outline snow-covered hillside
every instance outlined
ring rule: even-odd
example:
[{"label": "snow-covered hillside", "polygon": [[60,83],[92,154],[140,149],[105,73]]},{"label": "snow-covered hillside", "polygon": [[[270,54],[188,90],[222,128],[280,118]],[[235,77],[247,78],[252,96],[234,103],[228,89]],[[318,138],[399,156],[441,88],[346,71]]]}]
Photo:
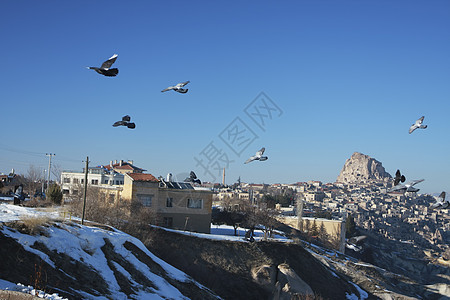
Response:
[{"label": "snow-covered hillside", "polygon": [[[189,294],[202,295],[207,298],[215,298],[213,293],[184,273],[166,263],[151,253],[138,239],[117,230],[86,226],[62,218],[59,213],[4,204],[0,204],[0,220],[1,224],[0,233],[2,249],[8,243],[16,241],[15,247],[20,250],[24,250],[37,256],[34,260],[35,264],[21,265],[21,261],[17,259],[15,267],[19,270],[27,268],[34,271],[35,275],[32,281],[38,282],[44,288],[47,293],[40,293],[55,300],[61,297],[91,299],[105,299],[109,298],[120,299],[132,298],[137,299],[161,298],[170,299],[183,299],[190,298]],[[33,291],[33,287],[26,287],[27,283],[16,281],[21,276],[10,269],[14,262],[7,262],[8,252],[0,270],[0,289],[6,289],[24,291]],[[16,253],[9,252],[11,259],[16,260]],[[13,274],[8,279],[4,274]],[[8,264],[10,270],[4,270]],[[80,277],[90,276],[90,279]]]}]

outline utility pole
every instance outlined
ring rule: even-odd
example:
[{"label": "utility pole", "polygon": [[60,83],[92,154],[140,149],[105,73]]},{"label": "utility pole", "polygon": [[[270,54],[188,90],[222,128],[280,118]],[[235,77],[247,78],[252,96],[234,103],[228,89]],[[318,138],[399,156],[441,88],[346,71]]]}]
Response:
[{"label": "utility pole", "polygon": [[83,203],[82,218],[81,223],[83,226],[84,222],[85,212],[86,201],[87,189],[88,171],[89,160],[88,155],[85,162],[86,163],[85,168],[84,188],[84,192]]},{"label": "utility pole", "polygon": [[52,156],[53,156],[57,155],[53,153],[46,153],[46,156],[50,157],[49,158],[48,174],[47,175],[47,193],[48,191],[48,190],[50,182],[50,176],[51,160]]}]

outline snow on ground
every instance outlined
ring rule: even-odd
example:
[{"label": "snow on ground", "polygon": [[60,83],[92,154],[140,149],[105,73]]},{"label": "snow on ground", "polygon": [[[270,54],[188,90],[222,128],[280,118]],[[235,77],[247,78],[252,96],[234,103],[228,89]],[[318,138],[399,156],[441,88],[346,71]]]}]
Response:
[{"label": "snow on ground", "polygon": [[27,217],[44,217],[54,219],[60,217],[60,212],[53,209],[47,209],[43,208],[39,209],[19,206],[8,204],[0,203],[0,222],[8,222],[15,221],[23,219]]},{"label": "snow on ground", "polygon": [[[222,240],[231,241],[246,242],[245,234],[248,229],[242,228],[237,228],[237,236],[234,235],[234,230],[233,226],[225,225],[215,225],[211,224],[211,234],[203,233],[198,233],[180,230],[176,230],[152,225],[152,226],[168,231],[196,237],[214,240]],[[273,237],[269,238],[270,241],[288,242],[292,242],[292,240],[282,236],[279,231],[278,234],[274,234]],[[254,237],[255,241],[259,241],[263,240],[264,236],[264,232],[259,229],[254,229]]]},{"label": "snow on ground", "polygon": [[49,294],[39,290],[35,290],[33,287],[29,286],[25,286],[22,284],[15,284],[11,282],[4,280],[0,279],[0,289],[5,290],[20,292],[30,294],[36,296],[40,298],[55,300],[68,299],[60,297],[58,294]]},{"label": "snow on ground", "polygon": [[[116,252],[124,257],[156,285],[156,289],[144,287],[140,288],[139,299],[159,297],[173,299],[185,299],[181,292],[162,277],[155,274],[130,251],[123,246],[127,242],[134,244],[165,270],[168,276],[182,282],[190,281],[202,288],[206,289],[183,272],[173,267],[154,255],[143,245],[141,241],[129,235],[119,231],[109,231],[95,227],[83,226],[71,223],[59,223],[57,227],[53,226],[46,228],[47,234],[33,236],[21,233],[4,226],[0,230],[5,235],[13,238],[23,245],[26,250],[36,254],[55,268],[54,262],[44,253],[31,247],[37,241],[46,245],[48,249],[57,251],[59,253],[64,253],[75,260],[82,261],[102,276],[107,283],[114,298],[126,298],[125,294],[120,291],[120,287],[114,275],[101,248],[105,243],[104,239],[108,239],[114,247]],[[28,208],[6,204],[0,204],[0,222],[8,222],[33,217],[60,218],[59,213],[40,210],[33,208]],[[0,283],[0,289],[14,288],[16,291],[19,284],[15,285],[2,279]],[[130,278],[130,274],[122,268],[117,268],[125,277]],[[97,298],[92,295],[84,293],[85,298]],[[140,284],[131,280],[136,286]]]}]

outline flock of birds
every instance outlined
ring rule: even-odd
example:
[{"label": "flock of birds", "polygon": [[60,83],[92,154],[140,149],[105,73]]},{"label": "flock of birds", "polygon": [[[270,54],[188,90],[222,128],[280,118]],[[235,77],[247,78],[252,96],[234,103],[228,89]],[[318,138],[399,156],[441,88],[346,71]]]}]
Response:
[{"label": "flock of birds", "polygon": [[[120,71],[116,68],[111,68],[115,62],[118,56],[119,55],[115,54],[107,60],[103,62],[100,67],[88,67],[86,68],[91,69],[102,75],[110,77],[115,77]],[[162,90],[161,92],[166,92],[172,90],[179,93],[184,94],[188,92],[188,88],[183,88],[191,81],[186,81],[177,84],[173,86],[170,86]],[[123,116],[121,121],[117,121],[111,126],[116,127],[123,126],[132,129],[136,128],[136,124],[130,121],[131,117],[128,115]],[[262,149],[258,151],[255,155],[249,158],[245,163],[246,164],[252,161],[257,160],[264,161],[269,158],[266,156],[262,156],[265,150],[264,146]]]},{"label": "flock of birds", "polygon": [[[416,180],[403,184],[406,180],[405,176],[401,174],[399,170],[397,170],[394,180],[394,186],[388,191],[391,192],[397,191],[408,192],[416,192],[420,189],[413,187],[417,184],[425,180],[424,179]],[[110,77],[118,76],[117,75],[119,71],[117,68],[111,68],[117,59],[118,55],[115,54],[107,60],[99,67],[88,67],[86,68],[91,69],[102,75]],[[183,94],[188,93],[188,89],[184,87],[191,81],[186,81],[166,88],[160,92],[166,92],[171,90]],[[112,126],[116,127],[120,126],[124,126],[130,129],[134,129],[136,127],[135,123],[131,122],[131,117],[128,115],[123,116],[121,121],[115,122]],[[445,192],[442,192],[437,201],[430,207],[435,208],[446,208],[450,207],[450,199],[445,200]],[[257,160],[261,161],[265,161],[269,158],[263,155],[265,151],[265,147],[263,147],[252,156],[245,161],[244,165]],[[409,127],[409,135],[417,129],[426,129],[427,125],[423,125],[424,115]],[[193,171],[191,171],[190,177],[184,180],[190,182],[201,183]]]},{"label": "flock of birds", "polygon": [[[425,180],[423,179],[413,180],[405,184],[402,183],[406,181],[406,176],[401,174],[400,170],[397,170],[394,179],[394,186],[387,191],[390,192],[400,191],[404,193],[407,192],[418,192],[420,189],[413,187],[417,184]],[[439,208],[446,209],[450,207],[450,199],[446,199],[446,194],[444,190],[436,200],[436,202],[429,207],[433,209]],[[411,125],[409,129],[409,135],[417,129],[426,129],[428,126],[423,124],[424,116],[422,116]]]}]

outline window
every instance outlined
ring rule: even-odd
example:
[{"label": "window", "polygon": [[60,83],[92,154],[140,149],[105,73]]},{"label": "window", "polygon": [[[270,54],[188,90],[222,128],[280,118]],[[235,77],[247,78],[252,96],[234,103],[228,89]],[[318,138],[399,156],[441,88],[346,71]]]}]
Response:
[{"label": "window", "polygon": [[190,208],[200,209],[202,208],[203,200],[201,199],[188,199],[187,207]]},{"label": "window", "polygon": [[171,217],[164,217],[163,220],[163,227],[172,228],[173,226],[173,218]]},{"label": "window", "polygon": [[69,194],[69,190],[68,189],[64,189],[62,190],[63,194],[64,195],[68,195]]},{"label": "window", "polygon": [[78,184],[79,183],[79,179],[77,178],[73,178],[73,182],[74,184]]},{"label": "window", "polygon": [[173,198],[169,197],[166,199],[166,207],[173,207]]},{"label": "window", "polygon": [[143,205],[143,206],[147,207],[151,207],[152,203],[152,201],[153,195],[143,194],[138,194],[137,196],[139,200]]},{"label": "window", "polygon": [[116,180],[116,185],[119,185],[120,183],[120,181],[118,180]]},{"label": "window", "polygon": [[82,185],[83,183],[84,185],[84,179],[80,179]]},{"label": "window", "polygon": [[96,179],[92,179],[91,182],[92,185],[98,185],[98,180]]},{"label": "window", "polygon": [[78,190],[73,190],[72,193],[74,195],[78,195]]},{"label": "window", "polygon": [[105,179],[104,182],[104,184],[108,184],[108,179]]},{"label": "window", "polygon": [[70,183],[70,178],[66,177],[63,178],[63,183]]}]

